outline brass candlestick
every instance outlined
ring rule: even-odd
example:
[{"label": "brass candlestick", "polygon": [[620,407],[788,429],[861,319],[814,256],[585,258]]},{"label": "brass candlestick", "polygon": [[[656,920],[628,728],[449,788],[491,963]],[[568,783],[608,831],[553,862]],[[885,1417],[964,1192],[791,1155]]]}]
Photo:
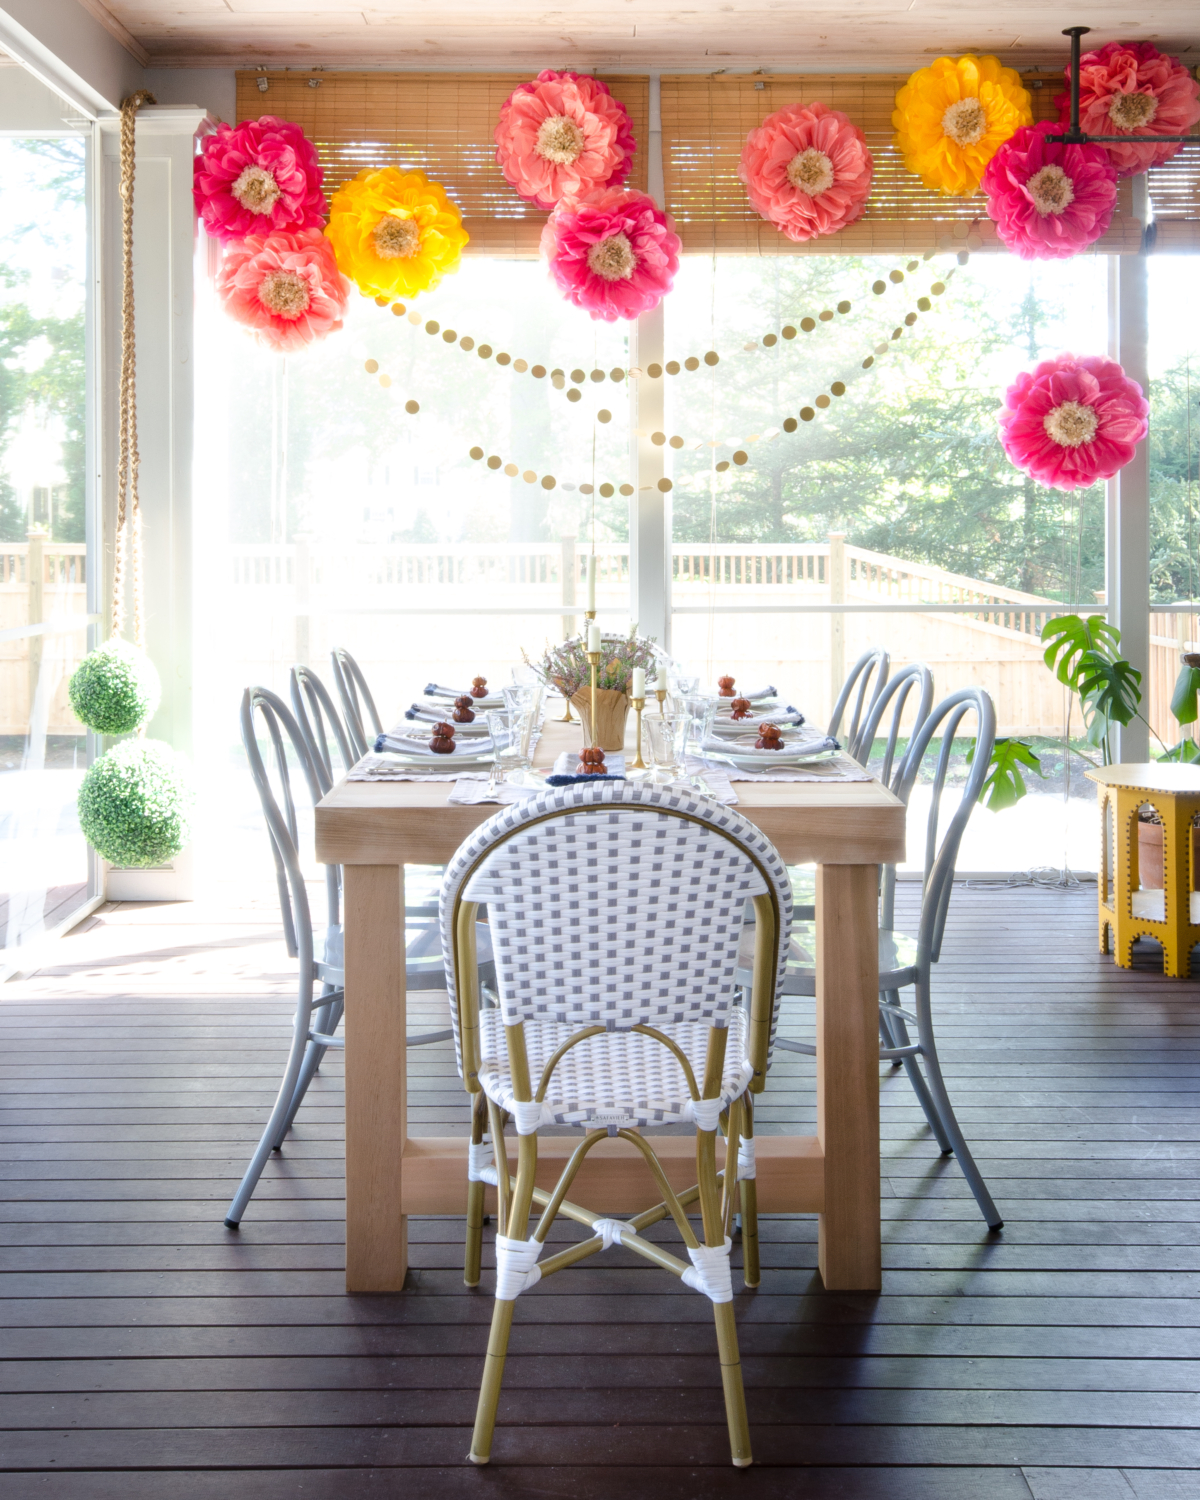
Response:
[{"label": "brass candlestick", "polygon": [[660,687],[655,689],[655,695],[658,701],[660,712],[660,716],[663,716],[665,711],[664,708],[665,701],[668,694],[666,689]]},{"label": "brass candlestick", "polygon": [[645,697],[632,697],[630,701],[635,711],[636,717],[636,757],[633,769],[640,770],[646,769],[642,756],[642,715],[645,703]]},{"label": "brass candlestick", "polygon": [[591,692],[592,748],[598,748],[597,731],[597,709],[598,669],[602,653],[588,651],[586,655],[590,665],[591,677]]}]

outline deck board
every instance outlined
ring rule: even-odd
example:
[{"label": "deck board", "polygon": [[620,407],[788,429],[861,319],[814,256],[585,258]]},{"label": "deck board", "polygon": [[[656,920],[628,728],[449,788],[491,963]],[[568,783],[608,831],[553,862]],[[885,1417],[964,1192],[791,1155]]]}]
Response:
[{"label": "deck board", "polygon": [[[1144,1500],[1198,1500],[1200,1489],[1200,983],[1162,979],[1145,944],[1130,974],[1095,953],[1094,889],[957,888],[934,994],[943,1059],[961,1122],[1007,1222],[1003,1235],[989,1237],[954,1163],[938,1157],[904,1077],[882,1069],[884,1290],[880,1296],[824,1293],[816,1273],[816,1219],[778,1216],[762,1222],[762,1289],[735,1294],[757,1465],[745,1475],[729,1470],[709,1304],[620,1250],[543,1283],[519,1303],[493,1464],[483,1475],[464,1463],[491,1301],[461,1286],[461,1220],[411,1220],[409,1291],[398,1297],[343,1294],[341,1058],[327,1059],[282,1158],[271,1164],[238,1235],[219,1221],[277,1087],[291,1010],[291,973],[268,902],[243,910],[109,908],[60,946],[55,966],[0,993],[0,1500],[219,1500],[246,1491],[263,1500],[352,1500],[389,1493],[685,1500]],[[415,1135],[463,1133],[467,1119],[448,1044],[411,1055],[409,1125]],[[810,1061],[779,1054],[757,1118],[760,1133],[808,1131],[815,1115]],[[440,996],[419,996],[413,1026],[441,1025]],[[785,1030],[811,1037],[811,1013],[789,1001]],[[914,890],[902,885],[899,904],[911,922]]]}]

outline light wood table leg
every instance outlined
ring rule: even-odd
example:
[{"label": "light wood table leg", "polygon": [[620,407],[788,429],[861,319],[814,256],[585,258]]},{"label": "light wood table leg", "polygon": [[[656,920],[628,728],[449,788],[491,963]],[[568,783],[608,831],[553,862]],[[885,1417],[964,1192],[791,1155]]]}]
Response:
[{"label": "light wood table leg", "polygon": [[345,865],[344,898],[346,1005],[345,1017],[346,1173],[346,1285],[349,1292],[372,1293],[401,1291],[407,1268],[407,1225],[400,1208],[402,1160],[406,1137],[406,1012],[403,866]]},{"label": "light wood table leg", "polygon": [[817,1130],[824,1157],[824,1208],[819,1227],[819,1268],[827,1290],[875,1291],[881,1288],[878,970],[878,865],[819,865],[817,871],[816,904],[817,942],[816,970]]}]

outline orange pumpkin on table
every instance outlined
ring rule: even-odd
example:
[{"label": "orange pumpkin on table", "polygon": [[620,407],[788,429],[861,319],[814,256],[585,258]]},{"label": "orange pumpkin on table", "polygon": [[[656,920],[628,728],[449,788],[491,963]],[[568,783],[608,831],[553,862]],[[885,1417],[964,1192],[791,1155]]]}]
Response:
[{"label": "orange pumpkin on table", "polygon": [[455,699],[455,707],[452,717],[456,723],[469,723],[474,721],[475,717],[472,707],[474,700],[470,695],[463,695]]},{"label": "orange pumpkin on table", "polygon": [[604,752],[600,747],[585,747],[580,752],[577,774],[584,775],[607,775]]},{"label": "orange pumpkin on table", "polygon": [[433,726],[430,748],[434,753],[445,754],[453,753],[455,746],[454,736],[455,732],[453,725],[445,722],[439,722]]},{"label": "orange pumpkin on table", "polygon": [[760,737],[756,740],[755,748],[765,750],[782,750],[781,730],[776,724],[766,723],[760,726]]},{"label": "orange pumpkin on table", "polygon": [[723,676],[718,679],[719,696],[732,698],[734,695],[734,690],[735,678],[731,676]]},{"label": "orange pumpkin on table", "polygon": [[473,680],[470,692],[472,697],[477,699],[487,696],[487,678],[480,676],[476,676]]},{"label": "orange pumpkin on table", "polygon": [[731,717],[735,720],[741,720],[750,716],[751,710],[750,700],[743,697],[735,697],[731,704]]}]

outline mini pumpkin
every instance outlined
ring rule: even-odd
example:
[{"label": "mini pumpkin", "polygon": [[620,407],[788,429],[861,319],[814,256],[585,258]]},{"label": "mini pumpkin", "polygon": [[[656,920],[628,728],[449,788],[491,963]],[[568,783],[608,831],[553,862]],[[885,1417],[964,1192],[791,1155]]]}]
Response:
[{"label": "mini pumpkin", "polygon": [[472,697],[477,699],[487,696],[487,678],[480,676],[476,676],[473,680],[470,692]]},{"label": "mini pumpkin", "polygon": [[751,705],[749,700],[743,697],[734,697],[731,704],[731,717],[736,720],[741,720],[750,716],[751,710]]},{"label": "mini pumpkin", "polygon": [[474,699],[467,693],[455,699],[455,706],[452,718],[457,723],[469,723],[474,721],[475,717],[472,707]]},{"label": "mini pumpkin", "polygon": [[776,724],[766,723],[760,727],[760,734],[755,744],[755,748],[765,750],[782,750],[781,730]]},{"label": "mini pumpkin", "polygon": [[731,676],[723,676],[718,679],[719,696],[724,697],[734,697],[734,690],[735,678]]},{"label": "mini pumpkin", "polygon": [[430,748],[434,753],[445,754],[453,753],[455,746],[454,737],[455,731],[453,725],[445,722],[439,722],[433,726]]},{"label": "mini pumpkin", "polygon": [[607,774],[604,751],[599,747],[585,747],[580,752],[577,774],[584,775],[603,775]]}]

